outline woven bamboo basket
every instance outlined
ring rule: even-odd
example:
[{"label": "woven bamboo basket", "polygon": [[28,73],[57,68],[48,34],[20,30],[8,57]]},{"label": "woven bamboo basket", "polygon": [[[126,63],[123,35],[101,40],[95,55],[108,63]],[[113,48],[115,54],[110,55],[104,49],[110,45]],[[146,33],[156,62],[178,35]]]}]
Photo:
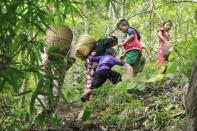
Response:
[{"label": "woven bamboo basket", "polygon": [[96,45],[96,41],[92,36],[88,35],[81,35],[79,38],[79,39],[76,46],[76,57],[77,57],[83,60],[84,59],[86,59],[91,52],[95,46]]},{"label": "woven bamboo basket", "polygon": [[69,49],[73,38],[73,34],[70,28],[66,26],[52,26],[54,27],[49,27],[51,28],[47,30],[46,43],[48,46],[47,53],[49,54],[49,58],[53,59],[54,57],[54,59],[62,55],[63,56],[65,56],[67,53]]}]

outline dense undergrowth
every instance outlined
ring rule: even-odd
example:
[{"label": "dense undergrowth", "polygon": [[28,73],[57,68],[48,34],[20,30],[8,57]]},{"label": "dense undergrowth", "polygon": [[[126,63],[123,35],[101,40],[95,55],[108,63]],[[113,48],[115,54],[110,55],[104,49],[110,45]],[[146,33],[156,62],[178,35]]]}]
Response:
[{"label": "dense undergrowth", "polygon": [[[179,52],[186,42],[182,41],[176,46],[176,50],[170,55],[167,71],[164,75],[157,72],[155,62],[153,61],[147,61],[143,72],[138,73],[132,81],[128,81],[127,77],[120,67],[112,68],[122,73],[122,81],[116,85],[113,85],[107,82],[100,88],[95,90],[89,102],[83,103],[80,102],[80,97],[83,90],[85,78],[85,68],[82,61],[77,61],[67,73],[65,80],[64,87],[61,92],[61,101],[57,110],[54,114],[50,114],[35,103],[35,110],[32,115],[29,109],[31,108],[30,104],[32,92],[36,89],[32,88],[21,94],[19,93],[14,93],[11,91],[3,90],[1,97],[1,115],[0,124],[2,129],[15,130],[33,129],[38,130],[52,129],[65,130],[142,130],[174,130],[178,128],[183,128],[185,115],[184,104],[184,96],[188,86],[188,77],[191,71],[192,62],[197,52],[194,50],[189,53]],[[197,45],[193,44],[190,44],[188,50],[192,50]],[[33,78],[29,78],[29,83],[35,83]],[[183,60],[185,64],[180,64]],[[195,42],[194,38],[191,42]]]},{"label": "dense undergrowth", "polygon": [[114,126],[120,129],[135,130],[169,130],[175,128],[183,123],[184,118],[185,114],[184,107],[184,93],[183,89],[187,88],[187,82],[186,78],[178,75],[174,76],[171,74],[161,75],[163,74],[153,74],[149,79],[145,78],[147,77],[144,73],[140,73],[132,82],[128,82],[124,80],[116,86],[106,83],[102,88],[97,90],[93,96],[91,101],[85,104],[81,114],[82,119],[87,121],[92,122],[98,121],[98,123],[102,123],[106,128],[114,127]]},{"label": "dense undergrowth", "polygon": [[[86,131],[91,130],[135,130],[140,131],[146,130],[151,131],[155,130],[162,131],[180,129],[184,131],[184,121],[185,117],[184,98],[188,85],[188,81],[197,51],[196,25],[197,15],[197,6],[196,1],[192,0],[185,1],[179,0],[119,0],[95,0],[97,1],[89,0],[47,0],[43,1],[37,0],[32,1],[22,0],[0,0],[0,8],[0,82],[0,130],[45,130],[49,129],[56,130],[82,130]],[[45,35],[46,31],[50,25],[66,25],[72,28],[74,36],[72,44],[75,45],[80,34],[88,33],[98,39],[106,36],[113,31],[118,20],[123,17],[129,19],[129,23],[140,31],[144,45],[147,47],[151,55],[150,61],[146,62],[145,69],[135,77],[132,81],[128,81],[127,78],[119,67],[113,68],[121,73],[123,78],[122,82],[115,86],[107,82],[100,88],[95,90],[89,102],[85,103],[81,103],[80,98],[84,87],[85,79],[85,70],[84,63],[78,60],[67,73],[61,93],[61,99],[56,112],[51,114],[42,108],[36,98],[39,94],[48,95],[40,91],[46,79],[43,75],[43,71],[41,63],[41,54],[44,50],[45,42]],[[163,20],[169,19],[173,21],[173,27],[170,33],[172,40],[172,44],[176,46],[170,57],[166,74],[159,74],[156,69],[155,63],[158,44],[156,32]],[[113,35],[119,36],[119,32],[115,31]],[[47,76],[52,78],[53,76]]]},{"label": "dense undergrowth", "polygon": [[[102,130],[106,129],[110,130],[119,130],[123,129],[128,130],[168,130],[181,127],[184,122],[185,113],[184,108],[184,93],[188,82],[186,77],[181,74],[171,74],[173,73],[160,74],[156,72],[153,63],[148,63],[145,67],[144,72],[139,73],[132,81],[127,80],[127,76],[123,75],[123,81],[116,85],[113,85],[107,82],[100,88],[95,90],[90,100],[83,104],[80,102],[80,98],[84,83],[84,78],[80,75],[75,74],[75,76],[69,75],[67,79],[74,80],[70,78],[72,77],[78,84],[71,85],[70,83],[65,83],[65,86],[62,91],[62,98],[60,104],[56,113],[50,115],[46,112],[41,112],[37,109],[36,114],[30,116],[28,112],[28,108],[20,108],[21,104],[12,103],[13,100],[11,95],[2,96],[1,111],[5,108],[8,112],[3,113],[4,118],[1,122],[4,126],[1,128],[12,129],[47,129],[57,129],[62,130],[66,129],[71,130],[80,129],[78,130],[95,129]],[[10,103],[10,106],[5,106],[3,102]],[[121,71],[119,67],[115,67],[115,70]],[[73,71],[71,69],[68,73]],[[30,100],[26,100],[27,103]],[[19,99],[16,101],[20,102]]]}]

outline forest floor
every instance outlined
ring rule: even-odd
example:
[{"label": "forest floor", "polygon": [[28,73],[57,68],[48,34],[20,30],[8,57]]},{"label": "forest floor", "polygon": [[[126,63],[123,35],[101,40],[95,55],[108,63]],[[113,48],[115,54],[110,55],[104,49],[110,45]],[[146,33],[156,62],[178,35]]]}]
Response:
[{"label": "forest floor", "polygon": [[101,125],[100,127],[99,123],[90,123],[92,124],[83,122],[82,121],[78,119],[78,116],[83,107],[82,103],[80,102],[75,103],[77,102],[74,103],[70,103],[66,105],[65,105],[62,103],[59,105],[58,112],[59,117],[65,122],[65,128],[62,130],[71,131],[98,131],[102,130]]},{"label": "forest floor", "polygon": [[[184,131],[183,127],[177,123],[177,119],[185,119],[184,104],[184,96],[189,83],[185,82],[181,82],[176,79],[167,79],[161,84],[156,84],[150,83],[146,85],[146,89],[142,91],[134,90],[130,92],[135,98],[144,102],[144,112],[141,113],[141,116],[137,116],[137,117],[131,125],[135,125],[135,127],[126,126],[123,130],[134,131],[151,131],[155,130],[166,131],[171,131],[175,130]],[[79,102],[74,102],[66,104],[60,103],[58,109],[58,115],[64,122],[64,128],[59,130],[72,131],[118,131],[122,129],[117,126],[104,125],[97,119],[97,114],[99,117],[99,113],[103,111],[103,109],[97,109],[96,114],[94,112],[94,120],[90,122],[85,122],[78,119],[80,113],[83,108],[83,103]],[[166,103],[166,100],[160,101],[161,99],[158,100],[158,98],[167,98],[171,101]],[[149,122],[155,124],[149,127],[149,128],[144,125]],[[157,114],[154,113],[157,112]]]}]

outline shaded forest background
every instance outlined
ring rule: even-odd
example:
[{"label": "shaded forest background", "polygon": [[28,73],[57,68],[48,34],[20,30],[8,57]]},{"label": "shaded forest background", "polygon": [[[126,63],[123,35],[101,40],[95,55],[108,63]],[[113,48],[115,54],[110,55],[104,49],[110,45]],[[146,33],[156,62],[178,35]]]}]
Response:
[{"label": "shaded forest background", "polygon": [[[109,129],[162,130],[171,130],[183,124],[185,117],[183,91],[188,85],[188,81],[197,52],[197,30],[197,1],[193,0],[81,0],[36,0],[32,1],[28,0],[1,0],[0,3],[0,98],[0,128],[13,130],[32,129],[44,129],[49,128],[62,129],[74,127],[82,130],[88,128],[90,124],[97,125],[95,128]],[[114,87],[107,82],[101,89],[96,90],[92,100],[83,105],[80,101],[80,97],[84,86],[85,78],[85,71],[84,62],[78,59],[74,65],[67,71],[64,83],[64,87],[61,91],[61,103],[59,106],[58,111],[50,116],[43,114],[38,116],[39,111],[36,107],[39,102],[38,95],[47,95],[39,90],[44,87],[42,84],[45,80],[41,63],[41,53],[44,52],[46,32],[50,25],[67,25],[72,29],[74,36],[72,44],[75,45],[79,35],[88,33],[98,39],[108,36],[109,34],[117,36],[121,42],[122,35],[119,31],[115,30],[117,21],[123,17],[129,20],[130,25],[136,28],[140,31],[142,37],[142,41],[152,56],[148,59],[144,71],[138,74],[133,81],[129,82],[123,74],[123,82]],[[156,31],[163,21],[168,19],[173,21],[173,27],[171,33],[172,42],[175,46],[176,50],[171,54],[166,75],[156,73],[156,53],[158,46]],[[117,66],[115,70],[122,71]],[[70,125],[70,123],[76,123],[76,125]],[[84,127],[78,126],[83,125]]]}]

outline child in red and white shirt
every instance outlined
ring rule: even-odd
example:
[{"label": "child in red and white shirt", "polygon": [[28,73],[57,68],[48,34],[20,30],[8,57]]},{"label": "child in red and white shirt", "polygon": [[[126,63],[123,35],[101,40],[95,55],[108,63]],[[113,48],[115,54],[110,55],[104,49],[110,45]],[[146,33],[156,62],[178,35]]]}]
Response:
[{"label": "child in red and white shirt", "polygon": [[[142,53],[142,49],[143,49],[142,45],[140,41],[141,37],[138,31],[134,28],[129,26],[128,20],[122,19],[118,22],[117,27],[117,29],[124,33],[126,34],[124,35],[128,35],[128,37],[123,43],[119,44],[119,46],[124,48],[125,52],[126,62],[128,64],[125,64],[126,73],[128,74],[129,79],[130,79],[135,75],[136,71],[134,69],[135,65],[137,65],[141,59]],[[145,60],[144,58],[144,63],[142,64],[145,64]]]}]

